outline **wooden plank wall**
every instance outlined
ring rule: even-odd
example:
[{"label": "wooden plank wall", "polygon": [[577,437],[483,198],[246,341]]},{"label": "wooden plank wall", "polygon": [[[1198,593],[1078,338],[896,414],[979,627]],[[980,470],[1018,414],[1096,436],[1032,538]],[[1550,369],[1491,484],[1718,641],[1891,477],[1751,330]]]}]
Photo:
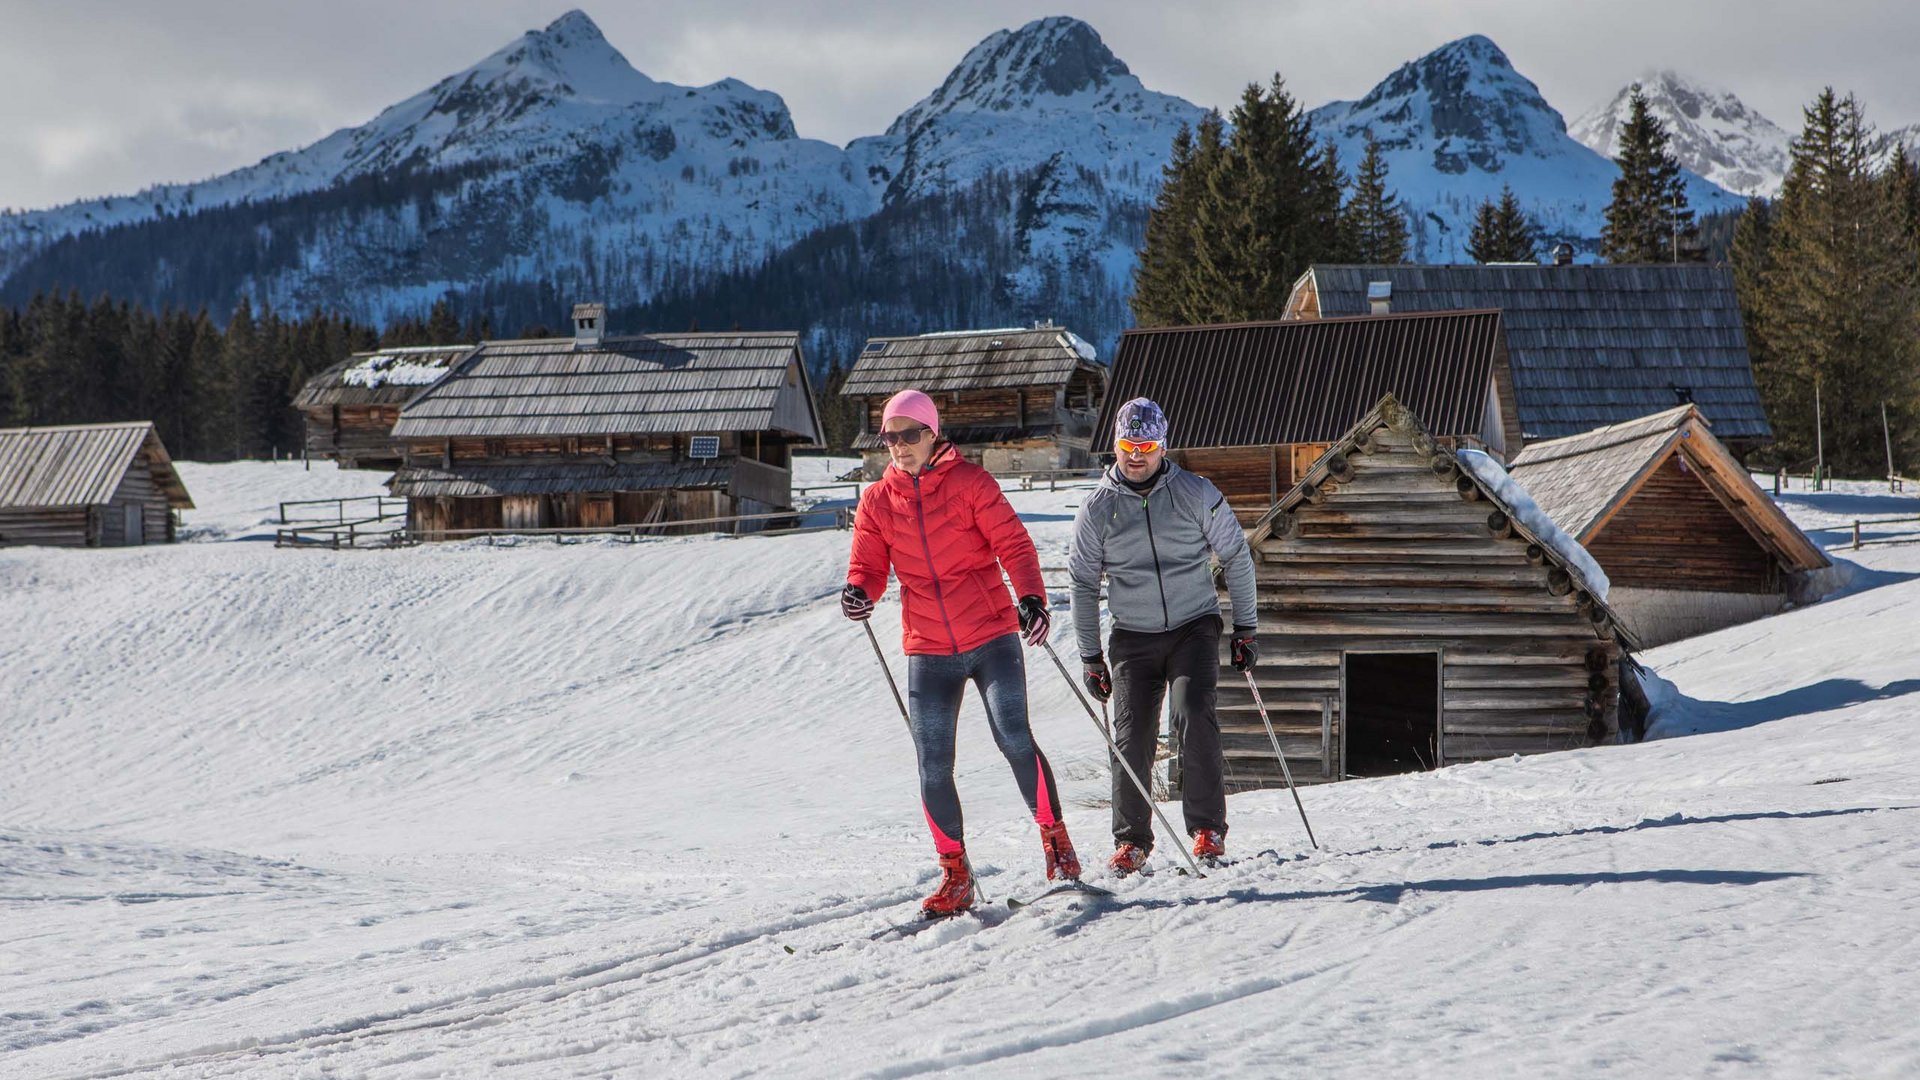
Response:
[{"label": "wooden plank wall", "polygon": [[[1407,438],[1384,428],[1375,433],[1375,451],[1351,456],[1352,479],[1297,507],[1256,553],[1262,648],[1257,680],[1297,781],[1315,782],[1338,770],[1321,756],[1323,704],[1340,705],[1343,652],[1356,651],[1441,651],[1441,727],[1446,763],[1587,745],[1614,732],[1616,644],[1584,614],[1573,591],[1556,596],[1549,570],[1520,537],[1499,538],[1489,529],[1489,504],[1462,498],[1453,476],[1437,477]],[[1223,740],[1242,787],[1277,785],[1281,777],[1241,674],[1223,665],[1219,686]]]},{"label": "wooden plank wall", "polygon": [[1181,467],[1205,477],[1221,490],[1243,526],[1252,525],[1293,485],[1292,455],[1287,445],[1185,449],[1176,449],[1168,452]]},{"label": "wooden plank wall", "polygon": [[[98,543],[102,546],[121,546],[133,544],[155,544],[169,542],[172,538],[170,509],[164,494],[153,481],[151,457],[144,451],[137,454],[101,517]],[[125,528],[126,509],[130,505],[140,507],[141,536],[131,536]]]},{"label": "wooden plank wall", "polygon": [[0,547],[33,545],[40,546],[85,547],[89,538],[89,509],[83,507],[54,510],[13,509],[0,510]]},{"label": "wooden plank wall", "polygon": [[1777,563],[1693,472],[1683,467],[1679,453],[1670,455],[1631,499],[1603,526],[1586,547],[1614,584],[1633,587],[1724,592],[1777,593],[1784,587]]},{"label": "wooden plank wall", "polygon": [[402,458],[402,449],[392,437],[392,429],[399,416],[399,406],[360,405],[356,406],[322,406],[304,410],[306,418],[306,448],[309,458],[336,459],[345,467],[390,467]]}]

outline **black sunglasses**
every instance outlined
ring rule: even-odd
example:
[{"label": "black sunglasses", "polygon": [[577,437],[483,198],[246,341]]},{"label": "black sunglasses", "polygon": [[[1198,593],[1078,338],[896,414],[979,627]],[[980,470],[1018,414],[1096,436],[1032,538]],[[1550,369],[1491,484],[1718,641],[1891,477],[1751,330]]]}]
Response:
[{"label": "black sunglasses", "polygon": [[878,436],[883,445],[890,446],[901,444],[910,445],[918,445],[922,435],[931,429],[924,426],[917,426],[903,431],[896,432],[882,431]]}]

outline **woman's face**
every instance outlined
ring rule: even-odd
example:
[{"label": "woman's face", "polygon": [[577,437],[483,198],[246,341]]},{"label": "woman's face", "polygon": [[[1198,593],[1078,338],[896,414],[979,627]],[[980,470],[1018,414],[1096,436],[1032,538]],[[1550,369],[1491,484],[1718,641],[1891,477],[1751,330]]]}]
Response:
[{"label": "woman's face", "polygon": [[911,435],[917,432],[917,442],[897,441],[887,444],[892,463],[910,475],[917,475],[933,454],[935,438],[932,431],[917,421],[903,416],[894,416],[886,421],[883,427],[883,433],[905,433]]}]

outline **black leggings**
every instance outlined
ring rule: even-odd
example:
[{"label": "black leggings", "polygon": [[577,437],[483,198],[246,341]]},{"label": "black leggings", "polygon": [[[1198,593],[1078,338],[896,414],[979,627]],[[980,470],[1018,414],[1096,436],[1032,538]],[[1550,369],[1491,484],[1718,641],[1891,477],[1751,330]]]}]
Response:
[{"label": "black leggings", "polygon": [[909,711],[918,760],[923,809],[939,853],[963,851],[963,817],[954,777],[956,727],[964,687],[969,678],[978,687],[996,743],[1007,760],[1028,806],[1038,823],[1049,826],[1059,820],[1057,787],[1049,763],[1033,741],[1028,718],[1023,654],[1018,634],[1007,633],[963,654],[908,656]]}]

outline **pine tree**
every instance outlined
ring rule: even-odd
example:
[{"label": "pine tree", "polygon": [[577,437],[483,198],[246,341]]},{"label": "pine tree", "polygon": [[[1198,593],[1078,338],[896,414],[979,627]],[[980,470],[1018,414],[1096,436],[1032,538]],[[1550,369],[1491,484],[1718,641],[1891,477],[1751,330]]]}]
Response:
[{"label": "pine tree", "polygon": [[[1176,322],[1181,268],[1191,259],[1190,220],[1200,180],[1194,165],[1195,147],[1193,132],[1183,122],[1174,136],[1169,160],[1162,170],[1162,181],[1148,216],[1143,244],[1137,253],[1133,290],[1128,300],[1137,326],[1148,327],[1170,325]],[[1210,112],[1208,119],[1213,121],[1214,145],[1218,147],[1219,114]]]},{"label": "pine tree", "polygon": [[1315,140],[1310,122],[1277,74],[1267,88],[1249,84],[1230,118],[1232,130],[1216,167],[1207,170],[1193,219],[1191,259],[1183,275],[1179,321],[1187,324],[1279,318],[1294,280],[1314,261],[1340,252],[1339,213],[1341,199],[1338,160]]},{"label": "pine tree", "polygon": [[1828,470],[1842,475],[1877,476],[1886,468],[1880,413],[1883,403],[1896,438],[1897,467],[1911,467],[1912,450],[1897,440],[1920,418],[1920,340],[1915,337],[1920,301],[1914,268],[1914,241],[1888,183],[1872,171],[1872,135],[1857,99],[1827,89],[1807,108],[1761,261],[1754,266],[1756,243],[1742,243],[1740,275],[1759,284],[1750,290],[1749,329],[1763,347],[1754,357],[1755,373],[1776,437],[1773,460],[1796,466],[1816,456],[1816,397],[1821,441]]},{"label": "pine tree", "polygon": [[1379,153],[1378,143],[1368,134],[1364,155],[1354,181],[1354,192],[1343,214],[1350,259],[1365,264],[1397,264],[1405,261],[1408,243],[1408,227],[1404,211],[1396,196],[1386,186],[1388,168]]},{"label": "pine tree", "polygon": [[1542,238],[1542,231],[1521,206],[1510,187],[1504,185],[1499,201],[1486,200],[1477,208],[1467,247],[1467,254],[1478,263],[1515,262],[1537,262]]},{"label": "pine tree", "polygon": [[1688,206],[1682,169],[1668,148],[1669,137],[1663,124],[1649,112],[1648,102],[1638,83],[1631,89],[1629,121],[1621,128],[1619,153],[1614,159],[1621,172],[1612,186],[1612,200],[1606,210],[1600,250],[1601,258],[1614,263],[1645,263],[1699,261],[1703,256],[1692,211]]}]

